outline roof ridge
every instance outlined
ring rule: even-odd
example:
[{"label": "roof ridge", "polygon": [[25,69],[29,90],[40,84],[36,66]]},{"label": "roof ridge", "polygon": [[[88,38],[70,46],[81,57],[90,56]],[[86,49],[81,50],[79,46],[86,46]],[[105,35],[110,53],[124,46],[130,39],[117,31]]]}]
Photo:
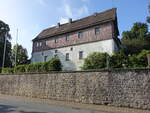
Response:
[{"label": "roof ridge", "polygon": [[116,16],[116,8],[111,8],[113,9],[109,9],[102,12],[97,13],[97,14],[95,17],[93,14],[86,17],[75,20],[70,23],[65,23],[60,25],[60,27],[54,26],[55,27],[50,27],[46,29],[45,29],[34,39],[32,40],[38,39],[42,39],[50,36],[50,37],[52,36],[59,35],[65,32],[71,32],[73,30],[80,29],[84,29],[85,27],[90,25],[90,26],[100,23],[98,24],[103,23],[107,20],[108,21],[115,20]]},{"label": "roof ridge", "polygon": [[[90,15],[79,19],[77,19],[72,21],[72,23],[82,20],[84,20],[85,19],[93,16],[93,14]],[[114,10],[116,10],[116,8],[112,8],[98,13],[97,12],[98,15],[101,14]],[[43,31],[48,30],[52,28],[58,27],[57,26],[56,24],[55,26],[44,29]],[[61,26],[66,25],[70,23],[67,23],[69,22],[59,25]]]}]

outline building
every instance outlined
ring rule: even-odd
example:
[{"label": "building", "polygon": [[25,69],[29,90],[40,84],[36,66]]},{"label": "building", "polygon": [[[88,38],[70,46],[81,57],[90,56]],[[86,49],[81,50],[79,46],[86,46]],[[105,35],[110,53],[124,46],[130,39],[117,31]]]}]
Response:
[{"label": "building", "polygon": [[92,15],[78,20],[72,21],[72,19],[69,19],[69,23],[63,24],[58,23],[57,26],[49,28],[44,30],[34,39],[33,40],[33,47],[31,63],[40,62],[44,62],[53,57],[58,56],[60,59],[63,65],[63,69],[66,70],[79,70],[83,63],[83,59],[87,57],[90,53],[97,52],[106,52],[110,54],[112,54],[117,51],[120,47],[120,41],[118,38],[119,33],[117,23],[117,19],[116,8],[115,8],[108,10],[101,13],[95,13]]}]

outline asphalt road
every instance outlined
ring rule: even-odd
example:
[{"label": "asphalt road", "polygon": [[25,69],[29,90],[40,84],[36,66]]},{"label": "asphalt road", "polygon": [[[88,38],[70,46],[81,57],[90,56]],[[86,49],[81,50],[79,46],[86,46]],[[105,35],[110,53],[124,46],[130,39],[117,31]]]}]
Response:
[{"label": "asphalt road", "polygon": [[73,108],[66,107],[56,106],[44,104],[40,104],[28,102],[29,103],[21,101],[10,100],[6,100],[0,99],[0,113],[105,113],[103,112],[99,112],[90,110],[86,110]]}]

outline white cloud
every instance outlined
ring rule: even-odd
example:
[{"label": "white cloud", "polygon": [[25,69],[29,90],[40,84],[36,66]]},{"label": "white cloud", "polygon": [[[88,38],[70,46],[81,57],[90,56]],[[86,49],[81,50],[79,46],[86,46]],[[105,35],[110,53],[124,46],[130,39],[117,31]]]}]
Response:
[{"label": "white cloud", "polygon": [[47,5],[46,0],[37,0],[37,1],[40,5],[45,6]]},{"label": "white cloud", "polygon": [[59,22],[62,24],[67,23],[68,22],[68,18],[65,18],[61,17]]},{"label": "white cloud", "polygon": [[71,6],[67,3],[65,3],[64,6],[66,16],[71,17],[73,16],[72,10]]},{"label": "white cloud", "polygon": [[85,5],[82,6],[82,7],[77,10],[77,16],[79,17],[86,14],[86,16],[89,12],[88,7]]}]

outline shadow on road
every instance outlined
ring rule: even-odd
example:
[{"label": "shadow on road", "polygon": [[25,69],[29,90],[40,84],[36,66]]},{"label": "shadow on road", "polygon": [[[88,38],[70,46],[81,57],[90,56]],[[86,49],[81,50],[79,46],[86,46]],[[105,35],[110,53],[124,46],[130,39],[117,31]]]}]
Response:
[{"label": "shadow on road", "polygon": [[30,112],[26,111],[21,110],[23,111],[18,111],[17,109],[18,107],[7,105],[0,105],[0,113],[45,113],[47,112],[43,112],[29,111]]}]

